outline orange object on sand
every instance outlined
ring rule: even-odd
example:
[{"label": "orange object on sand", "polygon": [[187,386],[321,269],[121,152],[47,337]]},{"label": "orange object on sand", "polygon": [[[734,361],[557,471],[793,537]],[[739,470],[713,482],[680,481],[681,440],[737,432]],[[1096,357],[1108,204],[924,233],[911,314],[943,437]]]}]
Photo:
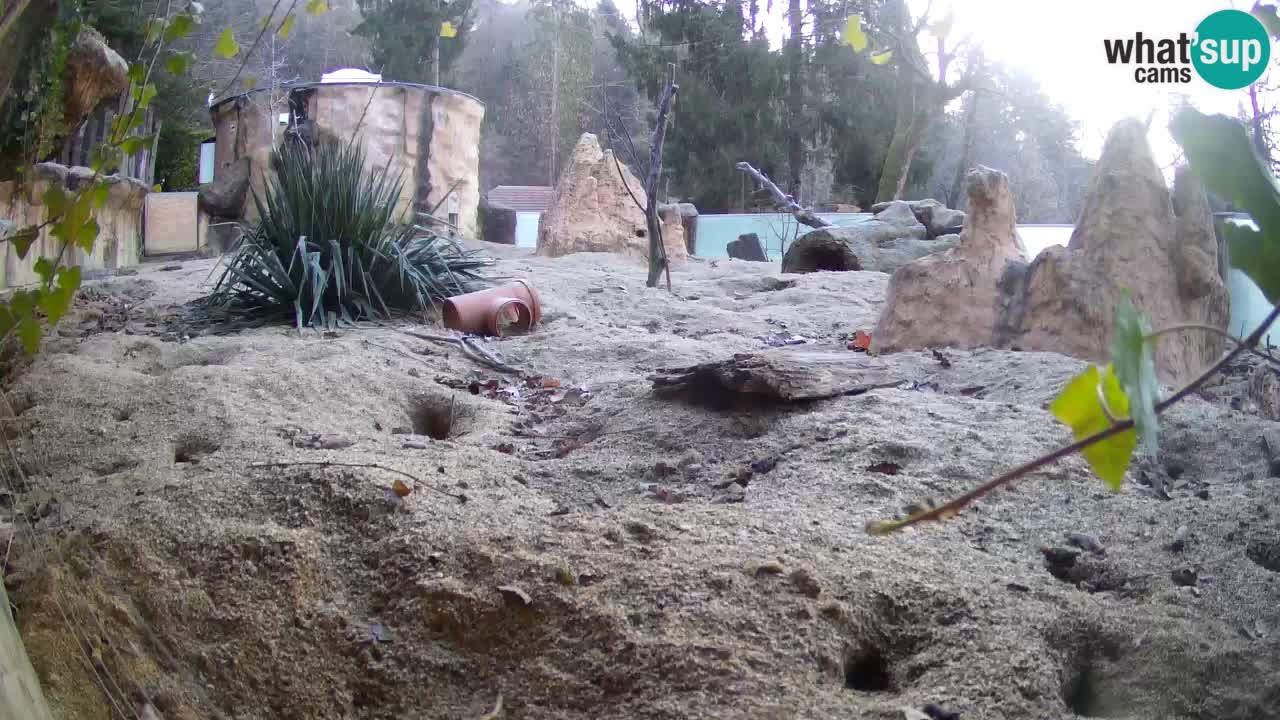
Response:
[{"label": "orange object on sand", "polygon": [[443,321],[447,328],[474,334],[486,334],[498,336],[527,333],[537,325],[541,318],[540,298],[528,281],[517,280],[506,285],[447,298],[443,304]]}]

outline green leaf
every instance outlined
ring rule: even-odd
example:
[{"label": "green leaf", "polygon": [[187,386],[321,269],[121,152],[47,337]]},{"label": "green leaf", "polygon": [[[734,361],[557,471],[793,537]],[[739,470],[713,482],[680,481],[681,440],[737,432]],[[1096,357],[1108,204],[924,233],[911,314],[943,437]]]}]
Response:
[{"label": "green leaf", "polygon": [[155,85],[149,83],[140,89],[140,97],[138,98],[139,108],[145,109],[149,105],[151,101],[157,94],[157,89]]},{"label": "green leaf", "polygon": [[87,253],[91,252],[98,236],[100,229],[96,219],[92,218],[78,226],[74,240],[75,244]]},{"label": "green leaf", "polygon": [[150,147],[154,138],[153,136],[130,136],[120,143],[120,148],[126,156],[132,156]]},{"label": "green leaf", "polygon": [[1252,233],[1233,230],[1229,233],[1229,253],[1233,266],[1247,274],[1258,285],[1271,304],[1280,304],[1280,191],[1273,176],[1255,150],[1244,126],[1228,116],[1203,114],[1191,108],[1183,108],[1176,113],[1170,124],[1171,132],[1188,159],[1191,167],[1210,191],[1250,214],[1261,231]]},{"label": "green leaf", "polygon": [[1280,37],[1280,16],[1277,15],[1277,7],[1274,5],[1266,5],[1259,3],[1253,7],[1251,12],[1264,26],[1269,34],[1273,37]]},{"label": "green leaf", "polygon": [[860,15],[853,15],[848,18],[842,34],[844,40],[852,47],[855,52],[860,53],[867,48],[867,38],[862,29],[862,19]]},{"label": "green leaf", "polygon": [[25,350],[30,354],[34,354],[38,352],[42,333],[40,324],[34,314],[20,316],[18,323],[18,333]]},{"label": "green leaf", "polygon": [[231,27],[223,30],[219,36],[214,49],[215,54],[226,59],[231,59],[237,56],[240,51],[240,47],[234,38],[234,34]]},{"label": "green leaf", "polygon": [[146,65],[142,63],[134,63],[130,65],[128,73],[128,79],[132,84],[140,86],[145,82],[147,71]]},{"label": "green leaf", "polygon": [[329,12],[329,6],[327,0],[309,0],[306,7],[307,13],[314,16],[320,16]]},{"label": "green leaf", "polygon": [[41,257],[35,263],[33,269],[40,277],[43,284],[48,285],[52,283],[55,275],[55,267],[53,261],[46,257]]},{"label": "green leaf", "polygon": [[287,39],[291,32],[294,24],[295,18],[294,14],[290,14],[281,22],[277,30],[277,35],[283,39]]},{"label": "green leaf", "polygon": [[39,236],[39,229],[35,226],[27,226],[15,230],[8,236],[5,239],[14,246],[14,248],[20,259],[24,259],[32,246]]},{"label": "green leaf", "polygon": [[99,143],[91,153],[91,168],[95,173],[110,174],[118,168],[121,162],[121,152],[118,146],[106,143]]},{"label": "green leaf", "polygon": [[43,194],[43,202],[47,208],[47,216],[51,218],[61,216],[65,213],[69,204],[69,199],[61,187],[54,185],[50,185]]},{"label": "green leaf", "polygon": [[191,53],[183,52],[174,52],[166,61],[166,68],[171,75],[178,76],[186,75],[192,63],[193,57]]},{"label": "green leaf", "polygon": [[[1129,402],[1111,366],[1107,365],[1105,377],[1096,366],[1092,366],[1076,377],[1050,405],[1049,410],[1060,421],[1070,427],[1076,440],[1080,440],[1110,428],[1113,422],[1102,406],[1099,390],[1107,403],[1107,410],[1118,419],[1128,415]],[[1094,472],[1104,480],[1112,490],[1119,490],[1137,442],[1136,432],[1132,428],[1083,449],[1082,454]]]},{"label": "green leaf", "polygon": [[81,270],[78,265],[59,269],[57,273],[57,287],[49,290],[40,296],[40,309],[45,312],[50,325],[56,325],[69,309],[75,296],[75,292],[81,286]]},{"label": "green leaf", "polygon": [[872,54],[870,57],[871,62],[876,65],[885,65],[892,59],[893,51],[891,50],[885,50]]},{"label": "green leaf", "polygon": [[110,184],[104,181],[99,181],[90,191],[93,206],[100,209],[104,207],[109,199],[111,187]]},{"label": "green leaf", "polygon": [[171,42],[188,36],[194,31],[196,24],[196,18],[190,14],[179,14],[172,19],[165,34],[165,38],[166,42]]},{"label": "green leaf", "polygon": [[154,44],[160,40],[166,27],[165,21],[161,19],[153,19],[147,21],[144,27],[144,45],[149,46]]},{"label": "green leaf", "polygon": [[1131,414],[1138,434],[1149,452],[1154,456],[1158,451],[1158,437],[1159,425],[1155,407],[1158,401],[1159,389],[1154,360],[1155,339],[1148,340],[1151,330],[1149,319],[1134,306],[1126,291],[1115,311],[1112,345],[1112,359],[1116,376],[1129,401]]},{"label": "green leaf", "polygon": [[242,84],[244,88],[248,89],[252,89],[256,87],[258,83],[258,80],[256,76],[247,76],[242,79]]}]

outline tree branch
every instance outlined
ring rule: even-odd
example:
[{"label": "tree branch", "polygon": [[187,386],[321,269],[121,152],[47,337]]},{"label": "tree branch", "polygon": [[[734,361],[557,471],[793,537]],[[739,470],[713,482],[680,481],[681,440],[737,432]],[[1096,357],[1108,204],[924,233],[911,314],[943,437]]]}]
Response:
[{"label": "tree branch", "polygon": [[791,196],[783,192],[774,182],[747,162],[743,161],[736,163],[735,167],[750,176],[770,193],[776,205],[790,213],[801,223],[813,228],[831,227],[831,224],[815,215],[812,210],[801,207]]}]

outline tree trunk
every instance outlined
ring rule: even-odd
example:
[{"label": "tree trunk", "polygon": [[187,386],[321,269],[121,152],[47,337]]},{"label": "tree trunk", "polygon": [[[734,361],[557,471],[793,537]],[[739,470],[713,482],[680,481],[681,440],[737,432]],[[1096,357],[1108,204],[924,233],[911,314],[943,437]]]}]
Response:
[{"label": "tree trunk", "polygon": [[927,100],[928,89],[916,84],[911,89],[904,92],[899,104],[894,133],[883,164],[875,202],[881,202],[899,199],[905,187],[914,155],[921,142],[935,111],[934,104]]},{"label": "tree trunk", "polygon": [[803,17],[800,0],[789,0],[790,37],[788,41],[788,79],[789,85],[788,102],[789,106],[787,126],[788,178],[788,192],[799,202],[803,202],[800,194],[802,178],[803,154],[803,112],[804,96]]},{"label": "tree trunk", "polygon": [[950,208],[958,208],[962,198],[963,179],[971,162],[973,150],[979,100],[979,92],[975,91],[969,98],[968,107],[966,108],[961,153],[951,187],[947,195],[946,205]]},{"label": "tree trunk", "polygon": [[551,121],[549,185],[553,187],[557,184],[558,149],[561,131],[559,113],[560,57],[560,18],[558,9],[554,0],[552,4],[553,26],[554,39],[553,44],[552,78],[551,97]]}]

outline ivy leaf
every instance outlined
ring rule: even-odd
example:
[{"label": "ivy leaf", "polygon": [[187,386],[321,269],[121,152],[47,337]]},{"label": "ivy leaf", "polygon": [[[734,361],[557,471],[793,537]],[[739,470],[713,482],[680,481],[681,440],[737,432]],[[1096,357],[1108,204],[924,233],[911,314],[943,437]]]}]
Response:
[{"label": "ivy leaf", "polygon": [[129,68],[128,75],[128,80],[135,85],[142,85],[146,79],[147,69],[145,65],[141,63],[132,63]]},{"label": "ivy leaf", "polygon": [[231,27],[223,30],[219,36],[214,49],[215,54],[225,59],[232,59],[238,55],[240,51],[240,47],[236,41]]},{"label": "ivy leaf", "polygon": [[252,89],[256,87],[258,83],[258,79],[254,76],[247,76],[242,79],[242,84],[244,88],[248,89]]},{"label": "ivy leaf", "polygon": [[41,277],[42,284],[47,285],[51,284],[55,275],[55,268],[53,263],[48,257],[41,257],[35,263],[33,269]]},{"label": "ivy leaf", "polygon": [[873,53],[870,57],[871,62],[876,65],[885,65],[892,59],[893,51],[891,50],[885,50],[877,53]]},{"label": "ivy leaf", "polygon": [[152,82],[138,89],[137,94],[138,104],[139,108],[145,109],[149,105],[151,101],[157,94],[157,88]]},{"label": "ivy leaf", "polygon": [[165,38],[166,42],[171,42],[186,37],[192,33],[196,25],[196,18],[190,14],[179,14],[172,19],[165,34]]},{"label": "ivy leaf", "polygon": [[[1059,420],[1072,429],[1074,438],[1078,441],[1111,427],[1112,421],[1107,412],[1118,418],[1128,416],[1129,402],[1112,367],[1108,364],[1104,376],[1096,366],[1092,365],[1074,379],[1050,405],[1049,410]],[[1102,478],[1112,490],[1119,490],[1137,442],[1136,431],[1130,429],[1089,446],[1083,450],[1082,454],[1094,472]],[[1107,411],[1102,407],[1099,388],[1107,403]]]},{"label": "ivy leaf", "polygon": [[166,25],[164,21],[159,19],[148,20],[144,27],[144,45],[149,46],[158,42],[161,38],[165,29]]},{"label": "ivy leaf", "polygon": [[313,16],[320,16],[329,12],[329,6],[327,0],[309,0],[306,7],[306,12]]},{"label": "ivy leaf", "polygon": [[1149,452],[1154,456],[1158,451],[1158,436],[1159,426],[1155,406],[1158,401],[1159,389],[1154,360],[1155,339],[1148,340],[1151,330],[1149,319],[1134,306],[1126,291],[1116,308],[1112,344],[1112,356],[1116,377],[1130,401],[1130,412],[1135,424],[1136,431]]},{"label": "ivy leaf", "polygon": [[75,244],[87,253],[91,252],[98,236],[100,229],[96,219],[90,218],[79,226],[76,231],[74,240]]},{"label": "ivy leaf", "polygon": [[[1224,115],[1205,115],[1191,108],[1183,108],[1176,113],[1170,124],[1172,135],[1182,148],[1192,168],[1208,190],[1251,215],[1260,232],[1246,232],[1242,229],[1232,229],[1226,233],[1232,265],[1247,274],[1258,286],[1271,304],[1280,304],[1280,189],[1270,171],[1256,152],[1242,123]],[[1228,222],[1226,226],[1230,228],[1235,224]]]},{"label": "ivy leaf", "polygon": [[441,25],[439,36],[443,38],[455,38],[457,35],[457,27],[450,21],[444,21]]},{"label": "ivy leaf", "polygon": [[121,151],[117,145],[106,143],[100,143],[92,150],[90,167],[95,173],[110,174],[118,168],[121,162]]},{"label": "ivy leaf", "polygon": [[24,260],[39,235],[39,229],[35,226],[27,226],[16,230],[5,238],[8,242],[12,244],[19,258]]},{"label": "ivy leaf", "polygon": [[867,48],[867,38],[862,29],[862,19],[860,15],[853,15],[848,18],[842,34],[843,38],[852,48],[855,52],[860,53]]},{"label": "ivy leaf", "polygon": [[18,322],[18,333],[25,350],[30,354],[36,354],[39,350],[41,337],[42,333],[40,323],[33,313],[20,316]]},{"label": "ivy leaf", "polygon": [[147,148],[153,143],[153,136],[130,136],[120,143],[120,150],[127,156],[133,156]]},{"label": "ivy leaf", "polygon": [[109,199],[111,186],[106,182],[100,181],[92,188],[91,192],[92,203],[95,208],[104,208]]},{"label": "ivy leaf", "polygon": [[69,200],[61,187],[52,185],[47,188],[42,197],[44,203],[47,208],[47,213],[48,217],[58,217],[64,215],[69,205]]},{"label": "ivy leaf", "polygon": [[76,290],[81,286],[81,270],[79,266],[72,266],[57,270],[57,287],[49,290],[40,296],[40,309],[45,312],[50,325],[56,325],[69,309],[74,298]]},{"label": "ivy leaf", "polygon": [[293,14],[289,14],[280,24],[277,30],[277,35],[283,39],[287,39],[291,32],[295,21],[295,17]]},{"label": "ivy leaf", "polygon": [[166,68],[171,75],[178,76],[186,75],[192,63],[193,57],[191,53],[183,52],[174,52],[166,61]]}]

